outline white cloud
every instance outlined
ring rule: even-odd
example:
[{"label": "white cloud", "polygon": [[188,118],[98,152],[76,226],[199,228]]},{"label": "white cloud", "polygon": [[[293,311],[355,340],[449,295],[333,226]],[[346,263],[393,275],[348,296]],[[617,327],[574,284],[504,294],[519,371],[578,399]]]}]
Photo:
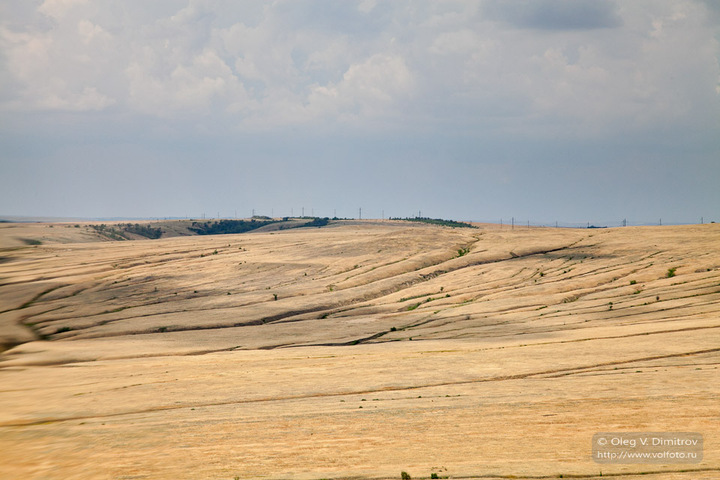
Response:
[{"label": "white cloud", "polygon": [[88,44],[93,41],[98,39],[107,40],[111,40],[111,36],[101,27],[92,23],[88,20],[85,19],[78,22],[78,33],[82,38],[84,43]]},{"label": "white cloud", "polygon": [[248,100],[244,87],[225,62],[212,49],[207,49],[185,63],[175,65],[172,71],[158,74],[152,72],[156,56],[155,52],[148,51],[142,60],[134,61],[125,71],[129,83],[130,91],[129,102],[132,107],[144,113],[149,113],[163,117],[175,115],[179,111],[195,112],[205,114],[216,104],[222,110],[229,107],[236,112],[242,109],[242,104],[247,104]]},{"label": "white cloud", "polygon": [[[116,100],[98,91],[96,87],[83,84],[82,79],[73,81],[53,70],[53,66],[58,60],[54,56],[58,48],[56,40],[49,34],[15,33],[2,28],[0,35],[8,69],[12,71],[18,87],[13,98],[3,103],[4,108],[15,111],[32,110],[48,110],[89,111],[100,110],[115,104]],[[82,60],[82,55],[75,55],[75,62]]]},{"label": "white cloud", "polygon": [[314,84],[310,88],[302,109],[297,111],[298,116],[293,119],[285,118],[296,122],[311,119],[333,119],[337,122],[357,125],[364,122],[376,122],[381,119],[396,118],[403,115],[403,104],[415,95],[415,83],[411,72],[402,57],[395,55],[377,54],[363,61],[351,65],[337,83],[332,82],[325,85]]},{"label": "white cloud", "polygon": [[53,42],[53,38],[48,34],[33,34],[22,32],[15,32],[4,28],[0,28],[0,39],[7,69],[18,79],[22,81],[28,81],[45,71],[46,67],[50,62],[50,52]]},{"label": "white cloud", "polygon": [[[369,0],[325,9],[318,3],[283,2],[268,4],[200,1],[109,4],[102,0],[47,0],[38,7],[39,17],[52,17],[53,28],[39,20],[25,28],[0,26],[4,84],[3,106],[17,111],[49,108],[72,110],[114,108],[166,118],[175,115],[201,115],[213,122],[273,128],[296,123],[349,121],[382,126],[381,118],[407,127],[417,121],[462,126],[473,124],[503,128],[499,118],[517,131],[537,128],[540,133],[554,125],[557,131],[598,133],[629,127],[650,128],[659,121],[706,121],[717,111],[718,63],[717,26],[707,21],[707,6],[690,0],[678,2],[569,3],[563,0],[544,1],[560,14],[560,25],[538,9],[523,10],[524,0],[505,3],[455,0],[442,2],[380,3]],[[601,18],[588,18],[588,12],[602,13]],[[297,20],[297,12],[304,12],[306,21]],[[105,13],[112,4],[113,15]]]},{"label": "white cloud", "polygon": [[93,87],[86,87],[79,93],[65,92],[61,95],[55,92],[50,92],[46,95],[36,99],[36,106],[40,109],[56,110],[75,111],[94,111],[101,110],[117,103],[114,99],[100,93]]},{"label": "white cloud", "polygon": [[457,31],[447,32],[443,32],[435,38],[430,49],[430,53],[442,55],[461,53],[465,53],[469,51],[476,50],[482,42],[476,33],[469,29],[465,28]]},{"label": "white cloud", "polygon": [[45,0],[38,8],[39,12],[44,14],[57,20],[62,20],[71,9],[86,4],[88,0]]},{"label": "white cloud", "polygon": [[361,0],[358,6],[358,10],[363,13],[369,13],[375,8],[377,4],[377,0]]},{"label": "white cloud", "polygon": [[403,58],[397,55],[380,53],[373,56],[362,63],[354,64],[347,70],[339,87],[345,96],[351,97],[362,103],[371,103],[392,104],[396,99],[413,95],[413,78]]}]

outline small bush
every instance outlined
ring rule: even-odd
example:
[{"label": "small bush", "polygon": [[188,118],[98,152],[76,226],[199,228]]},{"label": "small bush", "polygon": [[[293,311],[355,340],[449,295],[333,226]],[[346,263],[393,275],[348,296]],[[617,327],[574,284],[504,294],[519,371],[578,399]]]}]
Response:
[{"label": "small bush", "polygon": [[451,220],[439,219],[434,219],[426,217],[402,218],[395,218],[391,217],[390,220],[401,220],[415,222],[419,222],[450,227],[479,228],[468,223]]},{"label": "small bush", "polygon": [[667,278],[670,278],[675,276],[676,267],[671,267],[673,268],[669,268],[667,272]]},{"label": "small bush", "polygon": [[401,473],[401,479],[404,480],[411,480],[411,477],[407,472],[403,471]]},{"label": "small bush", "polygon": [[160,228],[154,228],[148,225],[132,224],[129,223],[124,225],[119,225],[124,231],[130,233],[145,237],[151,239],[157,239],[161,237],[163,232]]},{"label": "small bush", "polygon": [[199,235],[206,235],[229,234],[243,233],[278,222],[272,220],[262,221],[258,221],[251,219],[250,221],[242,220],[224,220],[208,222],[193,222],[189,229]]},{"label": "small bush", "polygon": [[630,285],[635,285],[637,283],[636,280],[631,280],[630,283]]}]

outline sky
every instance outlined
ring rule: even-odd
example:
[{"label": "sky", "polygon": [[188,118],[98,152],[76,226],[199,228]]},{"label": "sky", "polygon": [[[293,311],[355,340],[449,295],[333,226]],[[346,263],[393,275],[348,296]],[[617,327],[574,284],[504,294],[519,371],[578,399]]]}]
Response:
[{"label": "sky", "polygon": [[0,0],[0,215],[98,218],[121,217],[226,217],[313,215],[376,218],[421,216],[462,220],[546,223],[689,223],[720,221],[720,2],[713,0],[416,0],[283,0],[279,1],[235,0]]}]

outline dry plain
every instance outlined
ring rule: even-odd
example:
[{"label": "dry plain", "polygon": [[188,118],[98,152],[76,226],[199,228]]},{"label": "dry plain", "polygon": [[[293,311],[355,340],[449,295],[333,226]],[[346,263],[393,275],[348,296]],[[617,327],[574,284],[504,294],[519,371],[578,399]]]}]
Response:
[{"label": "dry plain", "polygon": [[[503,228],[490,224],[471,229],[388,221],[333,222],[326,227],[212,236],[178,236],[153,240],[109,241],[84,224],[0,224],[0,469],[0,479],[244,479],[399,478],[403,471],[415,478],[579,478],[720,479],[720,224],[608,229]],[[698,432],[704,435],[703,461],[696,464],[597,464],[590,455],[593,434],[605,432]]]}]

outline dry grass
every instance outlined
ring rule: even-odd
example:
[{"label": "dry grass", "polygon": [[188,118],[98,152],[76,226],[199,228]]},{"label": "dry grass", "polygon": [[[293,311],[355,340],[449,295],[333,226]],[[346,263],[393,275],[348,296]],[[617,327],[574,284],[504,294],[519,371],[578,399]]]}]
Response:
[{"label": "dry grass", "polygon": [[[103,241],[84,226],[0,224],[0,338],[9,349],[0,358],[0,478],[399,478],[402,470],[417,478],[429,478],[432,473],[453,478],[585,476],[658,472],[641,478],[711,479],[720,476],[718,357],[720,349],[720,228],[716,225],[595,230],[481,228],[474,230],[390,222],[356,222],[316,229],[124,242]],[[698,431],[705,435],[704,461],[698,465],[597,465],[590,457],[590,439],[597,431]]]}]

